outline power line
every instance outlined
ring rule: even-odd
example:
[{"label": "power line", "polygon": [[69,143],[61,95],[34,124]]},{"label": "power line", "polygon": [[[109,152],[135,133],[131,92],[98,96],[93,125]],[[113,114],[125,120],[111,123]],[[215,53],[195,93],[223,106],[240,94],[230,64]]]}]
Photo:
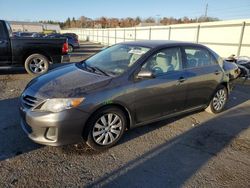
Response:
[{"label": "power line", "polygon": [[199,16],[203,14],[205,17],[205,15],[208,16],[211,14],[223,12],[223,14],[233,13],[231,14],[237,13],[242,10],[247,12],[247,10],[250,14],[250,11],[248,11],[250,7],[250,4],[249,6],[239,7],[222,8],[219,8],[215,9],[211,8],[210,4],[208,10],[208,5],[206,5],[205,10],[204,12],[200,11],[182,11],[182,14],[188,14],[186,15],[190,14]]},{"label": "power line", "polygon": [[210,8],[209,14],[210,13],[216,13],[219,12],[217,13],[221,12],[225,13],[226,12],[243,12],[241,11],[249,12],[249,8],[247,7],[242,7],[244,8],[236,9],[220,9],[214,10]]},{"label": "power line", "polygon": [[206,5],[204,17],[207,18],[208,5],[208,3],[206,3]]},{"label": "power line", "polygon": [[250,6],[250,4],[245,5],[231,7],[219,7],[221,8],[215,7],[210,5],[210,9],[215,10],[225,10],[234,9],[232,10],[236,9],[249,8]]}]

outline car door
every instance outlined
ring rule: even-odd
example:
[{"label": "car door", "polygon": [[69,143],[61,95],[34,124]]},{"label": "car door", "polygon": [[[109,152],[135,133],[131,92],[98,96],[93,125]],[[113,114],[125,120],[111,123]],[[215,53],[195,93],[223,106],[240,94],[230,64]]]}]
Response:
[{"label": "car door", "polygon": [[186,79],[187,89],[187,108],[191,108],[201,106],[207,104],[209,101],[211,96],[221,81],[223,74],[222,68],[219,65],[217,61],[213,55],[212,55],[208,49],[201,47],[197,47],[188,46],[184,47],[183,46],[184,58],[183,68],[186,72],[186,76],[187,80]]},{"label": "car door", "polygon": [[185,108],[186,94],[186,86],[184,82],[185,75],[182,69],[182,60],[181,51],[179,47],[173,47],[160,50],[147,59],[138,72],[141,70],[148,70],[153,72],[155,78],[145,79],[140,79],[136,80],[134,85],[135,91],[135,103],[136,119],[136,123],[140,123],[151,120],[156,119],[161,117],[184,109]]},{"label": "car door", "polygon": [[5,29],[4,22],[0,22],[0,66],[2,66],[7,65],[11,63],[11,54],[9,42],[7,34],[7,31]]}]

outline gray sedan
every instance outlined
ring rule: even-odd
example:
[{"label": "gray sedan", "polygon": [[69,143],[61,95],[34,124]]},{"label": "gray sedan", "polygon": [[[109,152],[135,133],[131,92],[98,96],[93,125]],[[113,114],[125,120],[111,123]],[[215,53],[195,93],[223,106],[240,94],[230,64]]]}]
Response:
[{"label": "gray sedan", "polygon": [[55,146],[77,143],[84,141],[93,149],[100,150],[108,148],[116,144],[122,136],[124,131],[135,127],[193,111],[204,109],[212,113],[218,113],[222,111],[226,103],[230,89],[228,85],[229,79],[223,68],[223,60],[213,51],[202,45],[190,43],[171,41],[137,41],[117,44],[104,50],[84,61],[59,68],[34,79],[27,85],[20,98],[21,125],[29,138],[38,143]]}]

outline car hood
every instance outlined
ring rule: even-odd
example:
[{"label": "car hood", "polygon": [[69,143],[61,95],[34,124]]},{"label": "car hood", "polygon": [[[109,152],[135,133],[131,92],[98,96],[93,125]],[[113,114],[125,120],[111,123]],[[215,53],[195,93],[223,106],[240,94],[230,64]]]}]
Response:
[{"label": "car hood", "polygon": [[111,81],[112,77],[104,76],[106,75],[101,75],[85,71],[81,69],[75,64],[69,64],[71,65],[64,66],[49,72],[49,73],[40,76],[32,80],[27,86],[25,92],[35,97],[44,98],[53,98],[74,97],[81,97],[92,91],[105,86]]}]

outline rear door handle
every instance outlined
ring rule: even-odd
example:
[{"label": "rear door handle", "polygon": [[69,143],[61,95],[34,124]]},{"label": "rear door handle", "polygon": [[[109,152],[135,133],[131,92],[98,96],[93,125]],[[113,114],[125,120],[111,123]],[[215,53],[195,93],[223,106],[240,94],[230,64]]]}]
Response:
[{"label": "rear door handle", "polygon": [[180,77],[178,81],[180,83],[182,83],[186,81],[187,80],[183,77]]}]

